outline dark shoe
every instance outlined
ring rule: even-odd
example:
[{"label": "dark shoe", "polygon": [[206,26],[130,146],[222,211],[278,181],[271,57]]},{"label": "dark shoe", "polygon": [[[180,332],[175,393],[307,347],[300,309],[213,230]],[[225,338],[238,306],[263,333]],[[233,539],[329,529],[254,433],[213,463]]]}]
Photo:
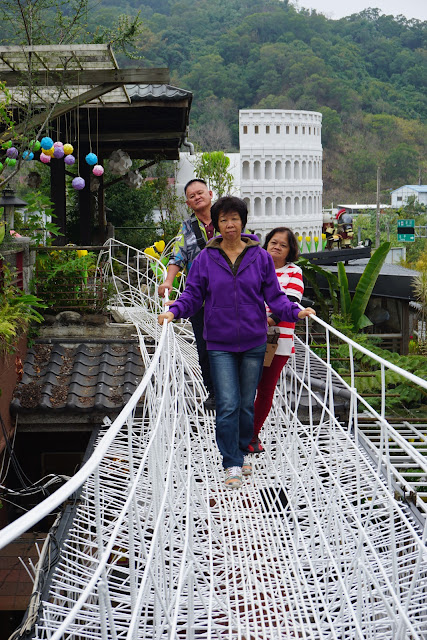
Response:
[{"label": "dark shoe", "polygon": [[264,450],[263,446],[258,437],[254,437],[253,439],[248,446],[248,451],[251,453],[259,453],[264,452]]},{"label": "dark shoe", "polygon": [[214,396],[210,394],[203,404],[205,410],[215,411],[216,407],[216,405],[215,396]]}]

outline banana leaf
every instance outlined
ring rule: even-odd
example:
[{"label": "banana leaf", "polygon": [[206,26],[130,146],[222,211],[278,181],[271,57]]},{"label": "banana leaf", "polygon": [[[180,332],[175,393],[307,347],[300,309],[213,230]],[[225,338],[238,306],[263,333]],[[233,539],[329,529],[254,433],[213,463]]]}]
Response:
[{"label": "banana leaf", "polygon": [[356,287],[355,292],[350,307],[349,312],[355,331],[362,329],[364,314],[365,310],[380,272],[391,246],[390,242],[381,244],[371,257],[366,266],[362,274]]},{"label": "banana leaf", "polygon": [[342,316],[346,317],[349,313],[350,308],[351,304],[351,298],[349,290],[348,280],[344,265],[341,261],[337,264],[338,270],[338,279],[340,296],[341,312]]}]

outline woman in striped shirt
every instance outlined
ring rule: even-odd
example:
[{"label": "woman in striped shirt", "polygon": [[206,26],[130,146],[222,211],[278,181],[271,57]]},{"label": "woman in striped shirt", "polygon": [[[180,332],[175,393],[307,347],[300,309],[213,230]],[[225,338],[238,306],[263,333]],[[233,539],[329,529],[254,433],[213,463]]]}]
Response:
[{"label": "woman in striped shirt", "polygon": [[[259,434],[271,408],[274,392],[281,372],[294,350],[294,333],[295,323],[283,322],[271,313],[267,306],[268,323],[270,327],[276,325],[280,328],[280,335],[277,349],[270,367],[264,367],[261,379],[258,385],[254,411],[254,436],[248,448],[251,453],[258,453],[263,451],[263,447],[259,439]],[[277,227],[268,234],[265,241],[264,248],[272,256],[280,286],[291,301],[297,302],[301,301],[304,289],[302,271],[294,262],[298,257],[299,252],[297,239],[292,230],[286,227]]]}]

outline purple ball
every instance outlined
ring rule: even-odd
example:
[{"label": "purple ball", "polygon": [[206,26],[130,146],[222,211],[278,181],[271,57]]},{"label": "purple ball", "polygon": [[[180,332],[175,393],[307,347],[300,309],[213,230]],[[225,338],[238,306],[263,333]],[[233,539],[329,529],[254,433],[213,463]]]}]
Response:
[{"label": "purple ball", "polygon": [[72,187],[77,190],[81,190],[84,189],[85,185],[85,181],[84,179],[80,177],[77,177],[72,180]]},{"label": "purple ball", "polygon": [[6,156],[10,158],[15,159],[18,157],[18,151],[15,147],[11,146],[13,147],[8,148],[6,152]]},{"label": "purple ball", "polygon": [[54,150],[53,157],[59,159],[64,157],[64,152],[63,147],[58,147],[60,146],[54,148]]},{"label": "purple ball", "polygon": [[75,162],[75,158],[74,156],[70,154],[71,155],[66,155],[64,158],[64,162],[68,165],[73,165]]}]

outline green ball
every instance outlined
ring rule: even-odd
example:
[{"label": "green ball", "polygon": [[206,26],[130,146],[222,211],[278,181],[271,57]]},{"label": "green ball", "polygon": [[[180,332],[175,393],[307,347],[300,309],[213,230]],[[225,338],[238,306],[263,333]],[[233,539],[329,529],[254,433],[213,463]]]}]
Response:
[{"label": "green ball", "polygon": [[29,145],[31,150],[34,151],[39,151],[41,147],[41,145],[40,141],[36,140],[32,140]]},{"label": "green ball", "polygon": [[12,145],[12,141],[10,140],[2,144],[2,148],[5,149],[7,149],[11,147]]},{"label": "green ball", "polygon": [[7,157],[5,160],[5,162],[8,166],[12,167],[16,165],[16,159]]},{"label": "green ball", "polygon": [[3,171],[4,167],[3,163],[0,162],[0,173]]}]

